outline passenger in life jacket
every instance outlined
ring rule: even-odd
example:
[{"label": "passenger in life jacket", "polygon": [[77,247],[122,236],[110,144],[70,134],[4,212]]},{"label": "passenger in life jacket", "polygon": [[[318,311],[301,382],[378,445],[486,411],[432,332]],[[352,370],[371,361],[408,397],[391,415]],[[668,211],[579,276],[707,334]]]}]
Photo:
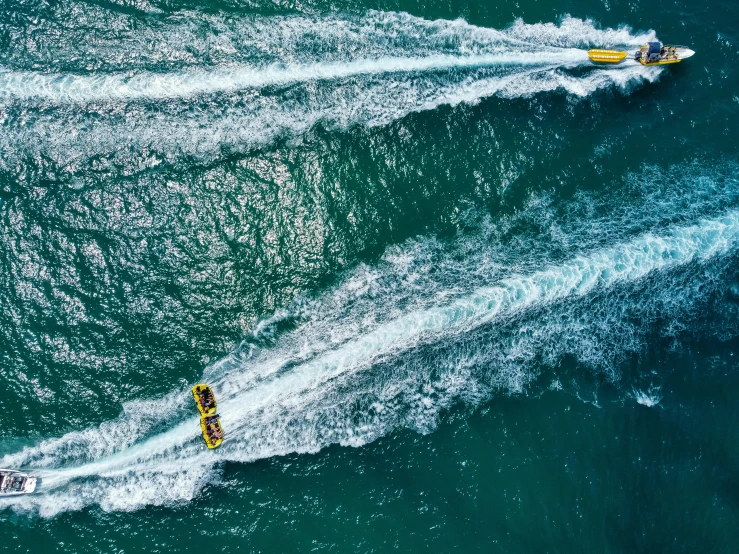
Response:
[{"label": "passenger in life jacket", "polygon": [[205,422],[205,426],[208,436],[213,440],[221,439],[223,436],[223,432],[218,423],[218,419],[219,415],[217,413],[216,415],[206,418]]},{"label": "passenger in life jacket", "polygon": [[204,389],[200,394],[200,401],[202,406],[206,410],[212,407],[214,402],[214,398],[211,391],[208,389]]}]

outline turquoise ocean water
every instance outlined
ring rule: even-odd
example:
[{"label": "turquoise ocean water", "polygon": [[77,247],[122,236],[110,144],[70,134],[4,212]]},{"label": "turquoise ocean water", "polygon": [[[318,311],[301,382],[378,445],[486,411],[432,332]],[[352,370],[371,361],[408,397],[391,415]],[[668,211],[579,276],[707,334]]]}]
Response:
[{"label": "turquoise ocean water", "polygon": [[[653,4],[620,1],[356,2],[241,0],[2,0],[0,15],[0,466],[28,469],[43,479],[36,495],[0,500],[0,552],[222,552],[736,552],[739,548],[739,408],[739,164],[736,134],[739,127],[739,6],[726,0]],[[649,39],[690,46],[697,54],[681,64],[660,69],[633,63],[598,68],[587,60],[588,47],[634,50]],[[214,386],[226,435],[222,448],[208,452],[202,441],[189,387],[202,380]]]}]

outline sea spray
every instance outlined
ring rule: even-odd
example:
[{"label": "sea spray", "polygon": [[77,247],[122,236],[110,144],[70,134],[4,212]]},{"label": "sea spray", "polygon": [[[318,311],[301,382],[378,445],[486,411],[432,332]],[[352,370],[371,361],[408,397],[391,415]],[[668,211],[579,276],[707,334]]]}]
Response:
[{"label": "sea spray", "polygon": [[[10,40],[29,45],[24,51],[10,49],[2,65],[8,70],[35,69],[42,73],[59,73],[61,67],[76,75],[91,70],[103,75],[128,71],[176,72],[191,69],[210,70],[244,64],[303,66],[320,62],[339,63],[393,57],[409,58],[448,55],[472,56],[499,53],[549,51],[611,47],[630,49],[656,39],[655,31],[635,34],[627,25],[612,29],[599,27],[595,22],[566,16],[558,23],[527,23],[519,18],[507,28],[495,29],[471,24],[462,19],[450,20],[431,20],[401,12],[370,11],[337,15],[241,16],[226,14],[180,11],[165,18],[144,18],[87,4],[75,7],[73,2],[53,6],[62,18],[75,18],[74,10],[82,8],[94,19],[104,21],[102,27],[90,25],[73,26],[60,35],[57,27],[43,19],[31,29],[12,27],[8,29]],[[109,33],[108,25],[115,27],[115,33]]]},{"label": "sea spray", "polygon": [[[733,255],[739,236],[739,212],[733,209],[711,217],[647,232],[527,273],[507,272],[501,266],[490,284],[467,291],[452,287],[426,296],[420,304],[393,318],[392,306],[384,319],[368,319],[362,312],[332,315],[342,322],[334,338],[321,337],[321,319],[300,326],[244,363],[237,357],[227,359],[210,381],[218,392],[220,410],[228,437],[221,450],[205,452],[198,439],[196,420],[183,403],[187,390],[174,391],[165,403],[173,406],[157,424],[155,412],[161,401],[149,400],[153,424],[138,425],[136,410],[128,410],[119,420],[82,432],[74,432],[3,457],[0,464],[38,468],[48,487],[42,494],[12,502],[18,510],[36,510],[46,516],[96,503],[106,510],[122,510],[192,499],[206,481],[217,478],[216,461],[247,461],[294,452],[314,452],[331,443],[359,446],[403,425],[423,431],[432,430],[440,411],[459,401],[476,405],[497,389],[521,392],[533,376],[522,363],[531,347],[523,342],[539,335],[549,343],[553,333],[576,332],[579,325],[592,335],[596,321],[578,314],[578,305],[595,301],[621,312],[628,307],[658,301],[663,290],[675,295],[691,289],[691,284],[716,262]],[[427,348],[434,352],[434,365],[428,368],[424,361]],[[388,302],[380,296],[371,301],[378,307]],[[611,289],[621,304],[614,307]],[[676,280],[669,276],[688,272]],[[69,490],[76,491],[70,503]],[[316,341],[307,349],[302,345]]]},{"label": "sea spray", "polygon": [[210,73],[196,70],[189,73],[85,76],[21,73],[0,73],[0,99],[44,99],[55,103],[66,102],[91,102],[113,100],[158,100],[170,98],[186,98],[193,95],[235,91],[242,89],[281,86],[311,81],[346,79],[352,77],[398,73],[428,72],[483,67],[560,67],[588,63],[584,50],[563,49],[554,52],[545,52],[451,56],[435,55],[424,58],[407,58],[389,57],[340,63],[317,63],[312,65],[289,67],[278,65],[261,68],[245,67],[214,71]]},{"label": "sea spray", "polygon": [[482,29],[459,21],[427,21],[402,14],[373,13],[368,21],[360,20],[260,18],[259,32],[241,42],[229,61],[180,64],[173,66],[119,67],[113,72],[9,69],[0,73],[0,113],[5,126],[0,142],[3,152],[0,168],[12,171],[27,164],[36,167],[39,158],[66,173],[109,164],[120,165],[129,173],[166,161],[172,164],[184,158],[206,164],[231,153],[246,153],[281,140],[298,141],[318,125],[335,130],[386,125],[409,114],[462,103],[475,103],[486,97],[521,98],[558,90],[580,98],[611,86],[625,91],[638,84],[655,80],[663,70],[630,64],[605,69],[592,66],[583,50],[593,42],[637,43],[645,39],[626,30],[598,30],[592,23],[567,19],[559,27],[534,25],[527,36],[528,26],[520,21],[507,30]]}]

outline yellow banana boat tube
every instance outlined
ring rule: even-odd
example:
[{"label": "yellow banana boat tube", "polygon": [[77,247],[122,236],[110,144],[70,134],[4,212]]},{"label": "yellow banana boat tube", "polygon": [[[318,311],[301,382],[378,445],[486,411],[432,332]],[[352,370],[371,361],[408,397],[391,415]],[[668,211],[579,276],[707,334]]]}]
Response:
[{"label": "yellow banana boat tube", "polygon": [[619,63],[628,57],[628,53],[623,51],[599,49],[588,50],[588,56],[593,62],[600,63]]}]

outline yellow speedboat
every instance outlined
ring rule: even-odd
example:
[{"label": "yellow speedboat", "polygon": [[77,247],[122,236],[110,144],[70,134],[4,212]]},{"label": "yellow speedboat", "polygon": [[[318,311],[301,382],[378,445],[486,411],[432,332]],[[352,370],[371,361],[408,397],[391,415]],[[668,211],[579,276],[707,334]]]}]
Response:
[{"label": "yellow speedboat", "polygon": [[678,63],[685,59],[694,55],[695,51],[683,46],[674,46],[664,45],[659,42],[650,42],[643,46],[635,54],[634,59],[638,61],[643,65],[662,65]]},{"label": "yellow speedboat", "polygon": [[200,383],[192,387],[192,393],[201,416],[207,416],[215,414],[217,405],[212,389],[208,385]]},{"label": "yellow speedboat", "polygon": [[216,401],[212,390],[208,385],[200,383],[192,387],[192,393],[201,416],[200,421],[201,429],[203,437],[209,449],[214,449],[221,445],[224,435],[219,416],[216,412]]}]

